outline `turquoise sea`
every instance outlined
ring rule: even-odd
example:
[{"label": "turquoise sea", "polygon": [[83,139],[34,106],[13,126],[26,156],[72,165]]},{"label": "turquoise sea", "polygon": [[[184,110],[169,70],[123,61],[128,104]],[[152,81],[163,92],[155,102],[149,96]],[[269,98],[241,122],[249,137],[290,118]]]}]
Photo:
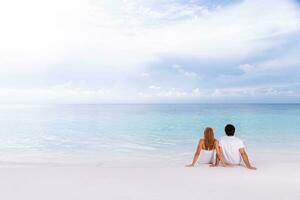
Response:
[{"label": "turquoise sea", "polygon": [[0,105],[0,162],[27,163],[95,163],[103,165],[117,165],[121,163],[129,163],[133,164],[140,163],[182,163],[191,159],[194,149],[203,133],[204,128],[208,126],[214,128],[216,137],[222,136],[224,127],[228,122],[236,125],[236,135],[242,139],[251,153],[268,152],[300,153],[300,104],[168,104],[138,105]]}]

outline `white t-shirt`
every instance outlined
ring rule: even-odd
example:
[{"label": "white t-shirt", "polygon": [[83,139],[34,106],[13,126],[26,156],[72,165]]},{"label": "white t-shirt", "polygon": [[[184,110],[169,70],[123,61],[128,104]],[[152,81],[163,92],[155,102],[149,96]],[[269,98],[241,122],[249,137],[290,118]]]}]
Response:
[{"label": "white t-shirt", "polygon": [[244,148],[244,146],[243,141],[239,139],[234,136],[223,136],[220,140],[220,142],[219,143],[222,148],[224,157],[226,163],[235,165],[240,164],[242,160],[241,157],[239,150],[239,149]]}]

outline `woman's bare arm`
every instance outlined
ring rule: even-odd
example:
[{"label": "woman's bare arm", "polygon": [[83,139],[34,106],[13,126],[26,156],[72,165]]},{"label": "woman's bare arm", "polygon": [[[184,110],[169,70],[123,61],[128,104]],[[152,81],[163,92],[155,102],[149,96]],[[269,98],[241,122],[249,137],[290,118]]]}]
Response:
[{"label": "woman's bare arm", "polygon": [[215,143],[215,147],[217,156],[216,165],[220,164],[219,163],[219,160],[222,166],[226,166],[225,160],[224,159],[223,152],[219,145],[219,143],[216,139]]},{"label": "woman's bare arm", "polygon": [[199,142],[195,153],[194,156],[192,163],[192,164],[186,166],[189,167],[194,167],[194,166],[196,163],[199,157],[201,150],[203,147],[203,141],[202,138]]}]

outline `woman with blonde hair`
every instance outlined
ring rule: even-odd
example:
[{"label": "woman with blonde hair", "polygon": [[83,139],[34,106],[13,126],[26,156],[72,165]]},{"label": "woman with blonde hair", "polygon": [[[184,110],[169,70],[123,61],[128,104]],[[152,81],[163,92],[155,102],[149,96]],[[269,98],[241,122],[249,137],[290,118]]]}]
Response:
[{"label": "woman with blonde hair", "polygon": [[[217,157],[219,159],[222,166],[226,166],[223,156],[219,148],[219,143],[217,139],[215,139],[213,129],[209,127],[206,127],[204,131],[204,138],[200,139],[193,159],[192,164],[186,166],[189,167],[194,167],[198,160],[199,157],[199,163],[204,164],[213,164],[215,163]],[[200,154],[201,152],[201,156]]]}]

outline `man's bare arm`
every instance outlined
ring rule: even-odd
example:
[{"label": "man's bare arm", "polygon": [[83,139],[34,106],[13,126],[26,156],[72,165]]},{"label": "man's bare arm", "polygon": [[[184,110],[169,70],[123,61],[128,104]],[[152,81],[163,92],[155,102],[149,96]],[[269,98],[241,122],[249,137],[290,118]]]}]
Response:
[{"label": "man's bare arm", "polygon": [[256,170],[256,169],[253,165],[252,167],[249,161],[248,156],[244,148],[240,148],[242,149],[239,149],[239,151],[245,164],[248,169]]}]

